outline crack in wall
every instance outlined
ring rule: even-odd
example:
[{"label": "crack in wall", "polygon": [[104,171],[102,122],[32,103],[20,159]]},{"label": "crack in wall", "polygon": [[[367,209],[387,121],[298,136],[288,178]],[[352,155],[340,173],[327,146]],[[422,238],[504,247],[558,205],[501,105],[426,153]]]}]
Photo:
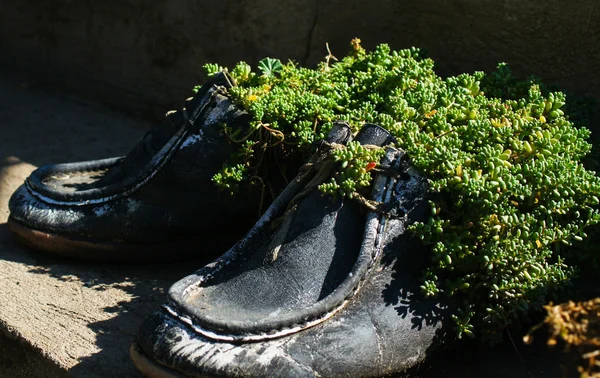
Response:
[{"label": "crack in wall", "polygon": [[314,32],[317,26],[318,18],[318,13],[320,0],[315,0],[314,5],[314,13],[312,23],[309,29],[307,37],[307,41],[306,48],[304,56],[302,60],[302,65],[305,66],[310,55],[312,44],[313,46]]}]

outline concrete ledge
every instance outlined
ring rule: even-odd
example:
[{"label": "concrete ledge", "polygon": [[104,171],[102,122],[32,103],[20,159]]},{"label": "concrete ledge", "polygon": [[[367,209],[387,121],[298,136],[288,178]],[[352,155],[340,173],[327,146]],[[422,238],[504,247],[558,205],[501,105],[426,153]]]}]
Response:
[{"label": "concrete ledge", "polygon": [[68,375],[80,377],[136,376],[136,371],[129,358],[128,348],[141,322],[163,302],[165,289],[176,280],[196,269],[193,263],[166,265],[110,265],[78,263],[44,256],[25,250],[10,237],[5,223],[8,215],[7,202],[12,193],[35,167],[46,163],[72,161],[122,155],[128,151],[146,131],[147,124],[107,110],[77,102],[58,93],[51,93],[37,89],[8,77],[7,73],[0,73],[0,231],[0,333],[4,334],[0,341],[0,377],[37,376],[61,377]]},{"label": "concrete ledge", "polygon": [[68,374],[43,355],[40,350],[35,349],[26,343],[18,339],[12,339],[0,333],[0,377],[13,378],[21,378],[38,377],[42,376],[48,378],[67,378]]}]

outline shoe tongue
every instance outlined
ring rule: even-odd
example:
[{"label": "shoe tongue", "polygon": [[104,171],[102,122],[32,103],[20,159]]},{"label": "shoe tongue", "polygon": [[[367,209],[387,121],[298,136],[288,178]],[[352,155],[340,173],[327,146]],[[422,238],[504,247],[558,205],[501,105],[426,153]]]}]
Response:
[{"label": "shoe tongue", "polygon": [[[318,167],[321,155],[318,150],[313,159],[314,177],[303,189],[299,189],[297,196],[285,203],[289,207],[284,216],[266,227],[250,231],[241,248],[248,248],[242,257],[221,272],[219,276],[202,287],[202,295],[188,295],[192,309],[203,309],[192,313],[205,325],[214,325],[218,328],[223,324],[240,324],[240,332],[249,332],[242,324],[249,324],[262,332],[267,332],[259,328],[284,329],[289,319],[307,319],[331,310],[330,304],[342,299],[352,288],[350,274],[360,262],[364,267],[368,262],[366,256],[359,260],[365,227],[365,218],[362,205],[357,202],[322,195],[315,186],[323,177]],[[395,141],[388,131],[378,126],[369,124],[363,127],[354,140],[362,144],[382,146]],[[324,141],[331,143],[345,144],[351,136],[349,126],[336,123]]]},{"label": "shoe tongue", "polygon": [[[150,151],[145,150],[144,153],[150,156],[146,156],[149,159],[164,146],[183,125],[186,121],[181,111],[173,111],[166,114],[167,121],[162,125],[148,132],[140,143],[143,144],[146,140],[147,145],[152,147]],[[227,88],[232,87],[233,80],[229,75],[224,72],[219,72],[208,79],[203,86],[200,87],[193,97],[186,99],[184,107],[189,117],[207,100],[206,97],[210,89],[215,86],[221,86]],[[136,161],[140,158],[136,153]]]},{"label": "shoe tongue", "polygon": [[[180,128],[185,126],[186,119],[181,111],[171,111],[166,114],[165,119],[161,125],[147,132],[134,148],[124,157],[120,164],[107,173],[103,178],[98,181],[98,185],[116,180],[120,180],[129,172],[134,172],[145,166],[163,147],[175,134]],[[233,81],[225,72],[219,72],[209,78],[203,86],[199,88],[196,94],[192,97],[186,100],[184,107],[189,116],[198,110],[207,99],[207,95],[210,89],[216,86],[222,86],[228,88],[232,86]],[[200,125],[195,125],[196,132]]]},{"label": "shoe tongue", "polygon": [[388,131],[377,125],[371,124],[365,124],[361,129],[354,139],[354,141],[358,141],[360,144],[367,145],[384,146],[397,141]]},{"label": "shoe tongue", "polygon": [[[237,327],[239,333],[266,332],[291,326],[321,315],[337,306],[353,290],[354,280],[352,272],[365,272],[371,257],[370,253],[361,254],[365,227],[365,214],[359,202],[322,195],[316,186],[324,177],[318,167],[320,163],[327,164],[328,160],[319,160],[322,155],[318,150],[311,160],[316,171],[304,188],[298,188],[295,192],[283,194],[274,205],[278,210],[268,209],[267,214],[286,212],[280,219],[271,219],[269,227],[261,225],[249,232],[247,238],[233,248],[243,248],[240,256],[199,289],[202,292],[187,292],[184,306],[205,326],[231,330]],[[355,139],[362,144],[383,146],[395,141],[389,132],[379,126],[368,124],[363,126]],[[330,131],[324,142],[344,144],[351,138],[351,132],[348,126],[338,122]],[[280,198],[285,198],[285,202],[279,202]],[[292,186],[299,182],[294,180]]]},{"label": "shoe tongue", "polygon": [[325,139],[326,142],[331,143],[345,144],[352,138],[352,133],[350,128],[347,123],[337,122],[336,121]]}]

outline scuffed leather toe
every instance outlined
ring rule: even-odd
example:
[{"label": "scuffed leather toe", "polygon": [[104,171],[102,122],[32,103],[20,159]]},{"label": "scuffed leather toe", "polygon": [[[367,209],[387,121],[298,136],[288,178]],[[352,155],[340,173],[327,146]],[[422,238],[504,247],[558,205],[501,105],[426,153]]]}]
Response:
[{"label": "scuffed leather toe", "polygon": [[125,240],[135,243],[143,243],[149,239],[155,242],[168,241],[168,234],[164,233],[162,220],[169,217],[169,211],[134,198],[124,198],[106,203],[94,204],[89,204],[82,206],[57,206],[42,200],[37,197],[27,185],[22,185],[15,192],[9,202],[11,218],[25,226],[35,230],[45,232],[77,238],[90,238],[97,241],[99,240],[119,242]]},{"label": "scuffed leather toe", "polygon": [[[396,305],[382,299],[379,304],[365,307],[360,302],[360,297],[330,320],[295,334],[275,339],[241,343],[220,342],[203,336],[194,330],[194,326],[165,308],[157,312],[142,325],[136,341],[145,354],[162,366],[189,377],[217,376],[222,377],[257,377],[274,376],[297,377],[380,377],[408,370],[423,362],[429,353],[437,348],[443,339],[444,332],[443,325],[445,310],[434,301],[418,299],[405,289],[406,298]],[[364,296],[382,296],[382,290],[394,280],[388,275],[383,281],[364,289]],[[415,289],[416,283],[396,282],[393,284]],[[395,270],[390,267],[388,273],[395,274]]]},{"label": "scuffed leather toe", "polygon": [[39,200],[31,194],[26,185],[21,185],[13,194],[10,199],[8,205],[12,218],[25,225],[34,228],[38,230],[55,232],[59,231],[68,232],[80,232],[83,224],[81,221],[85,214],[79,209],[67,207],[56,207]]},{"label": "scuffed leather toe", "polygon": [[285,345],[290,340],[271,343],[262,343],[235,345],[227,343],[216,343],[209,339],[199,337],[184,324],[174,319],[161,310],[145,322],[138,334],[137,342],[147,356],[154,356],[159,364],[185,376],[196,377],[242,377],[251,376],[260,377],[271,376],[300,377],[312,378],[320,376],[309,367],[296,360],[285,351]]}]

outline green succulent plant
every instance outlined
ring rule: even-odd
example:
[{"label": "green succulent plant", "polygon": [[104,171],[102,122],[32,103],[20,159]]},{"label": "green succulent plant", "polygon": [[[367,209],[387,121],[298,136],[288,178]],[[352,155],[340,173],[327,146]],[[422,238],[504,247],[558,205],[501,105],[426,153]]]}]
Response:
[{"label": "green succulent plant", "polygon": [[[588,130],[572,122],[565,112],[566,96],[561,92],[545,92],[537,79],[517,80],[505,63],[491,73],[477,72],[442,78],[435,73],[434,63],[415,48],[395,51],[383,43],[369,53],[354,39],[349,55],[338,61],[330,54],[315,70],[268,58],[259,63],[259,72],[253,72],[248,64],[240,62],[229,72],[237,84],[228,91],[234,101],[252,115],[250,130],[241,136],[239,130],[225,129],[231,140],[239,144],[239,151],[213,180],[219,187],[235,192],[245,183],[265,182],[261,168],[269,158],[292,155],[309,156],[316,142],[322,140],[337,120],[348,122],[356,133],[364,123],[378,123],[396,137],[398,146],[406,151],[413,165],[431,180],[430,219],[411,225],[410,231],[430,247],[430,267],[423,272],[421,289],[424,295],[449,297],[457,306],[453,318],[458,336],[480,335],[484,338],[494,338],[502,328],[533,308],[540,308],[554,291],[566,285],[579,271],[568,247],[586,238],[588,229],[599,222],[600,179],[581,162],[591,149]],[[370,186],[371,170],[382,155],[381,151],[350,143],[346,148],[333,151],[334,157],[340,164],[340,171],[319,187],[323,193],[352,198],[361,188]],[[207,74],[213,74],[223,68],[216,65],[206,65]]]}]

